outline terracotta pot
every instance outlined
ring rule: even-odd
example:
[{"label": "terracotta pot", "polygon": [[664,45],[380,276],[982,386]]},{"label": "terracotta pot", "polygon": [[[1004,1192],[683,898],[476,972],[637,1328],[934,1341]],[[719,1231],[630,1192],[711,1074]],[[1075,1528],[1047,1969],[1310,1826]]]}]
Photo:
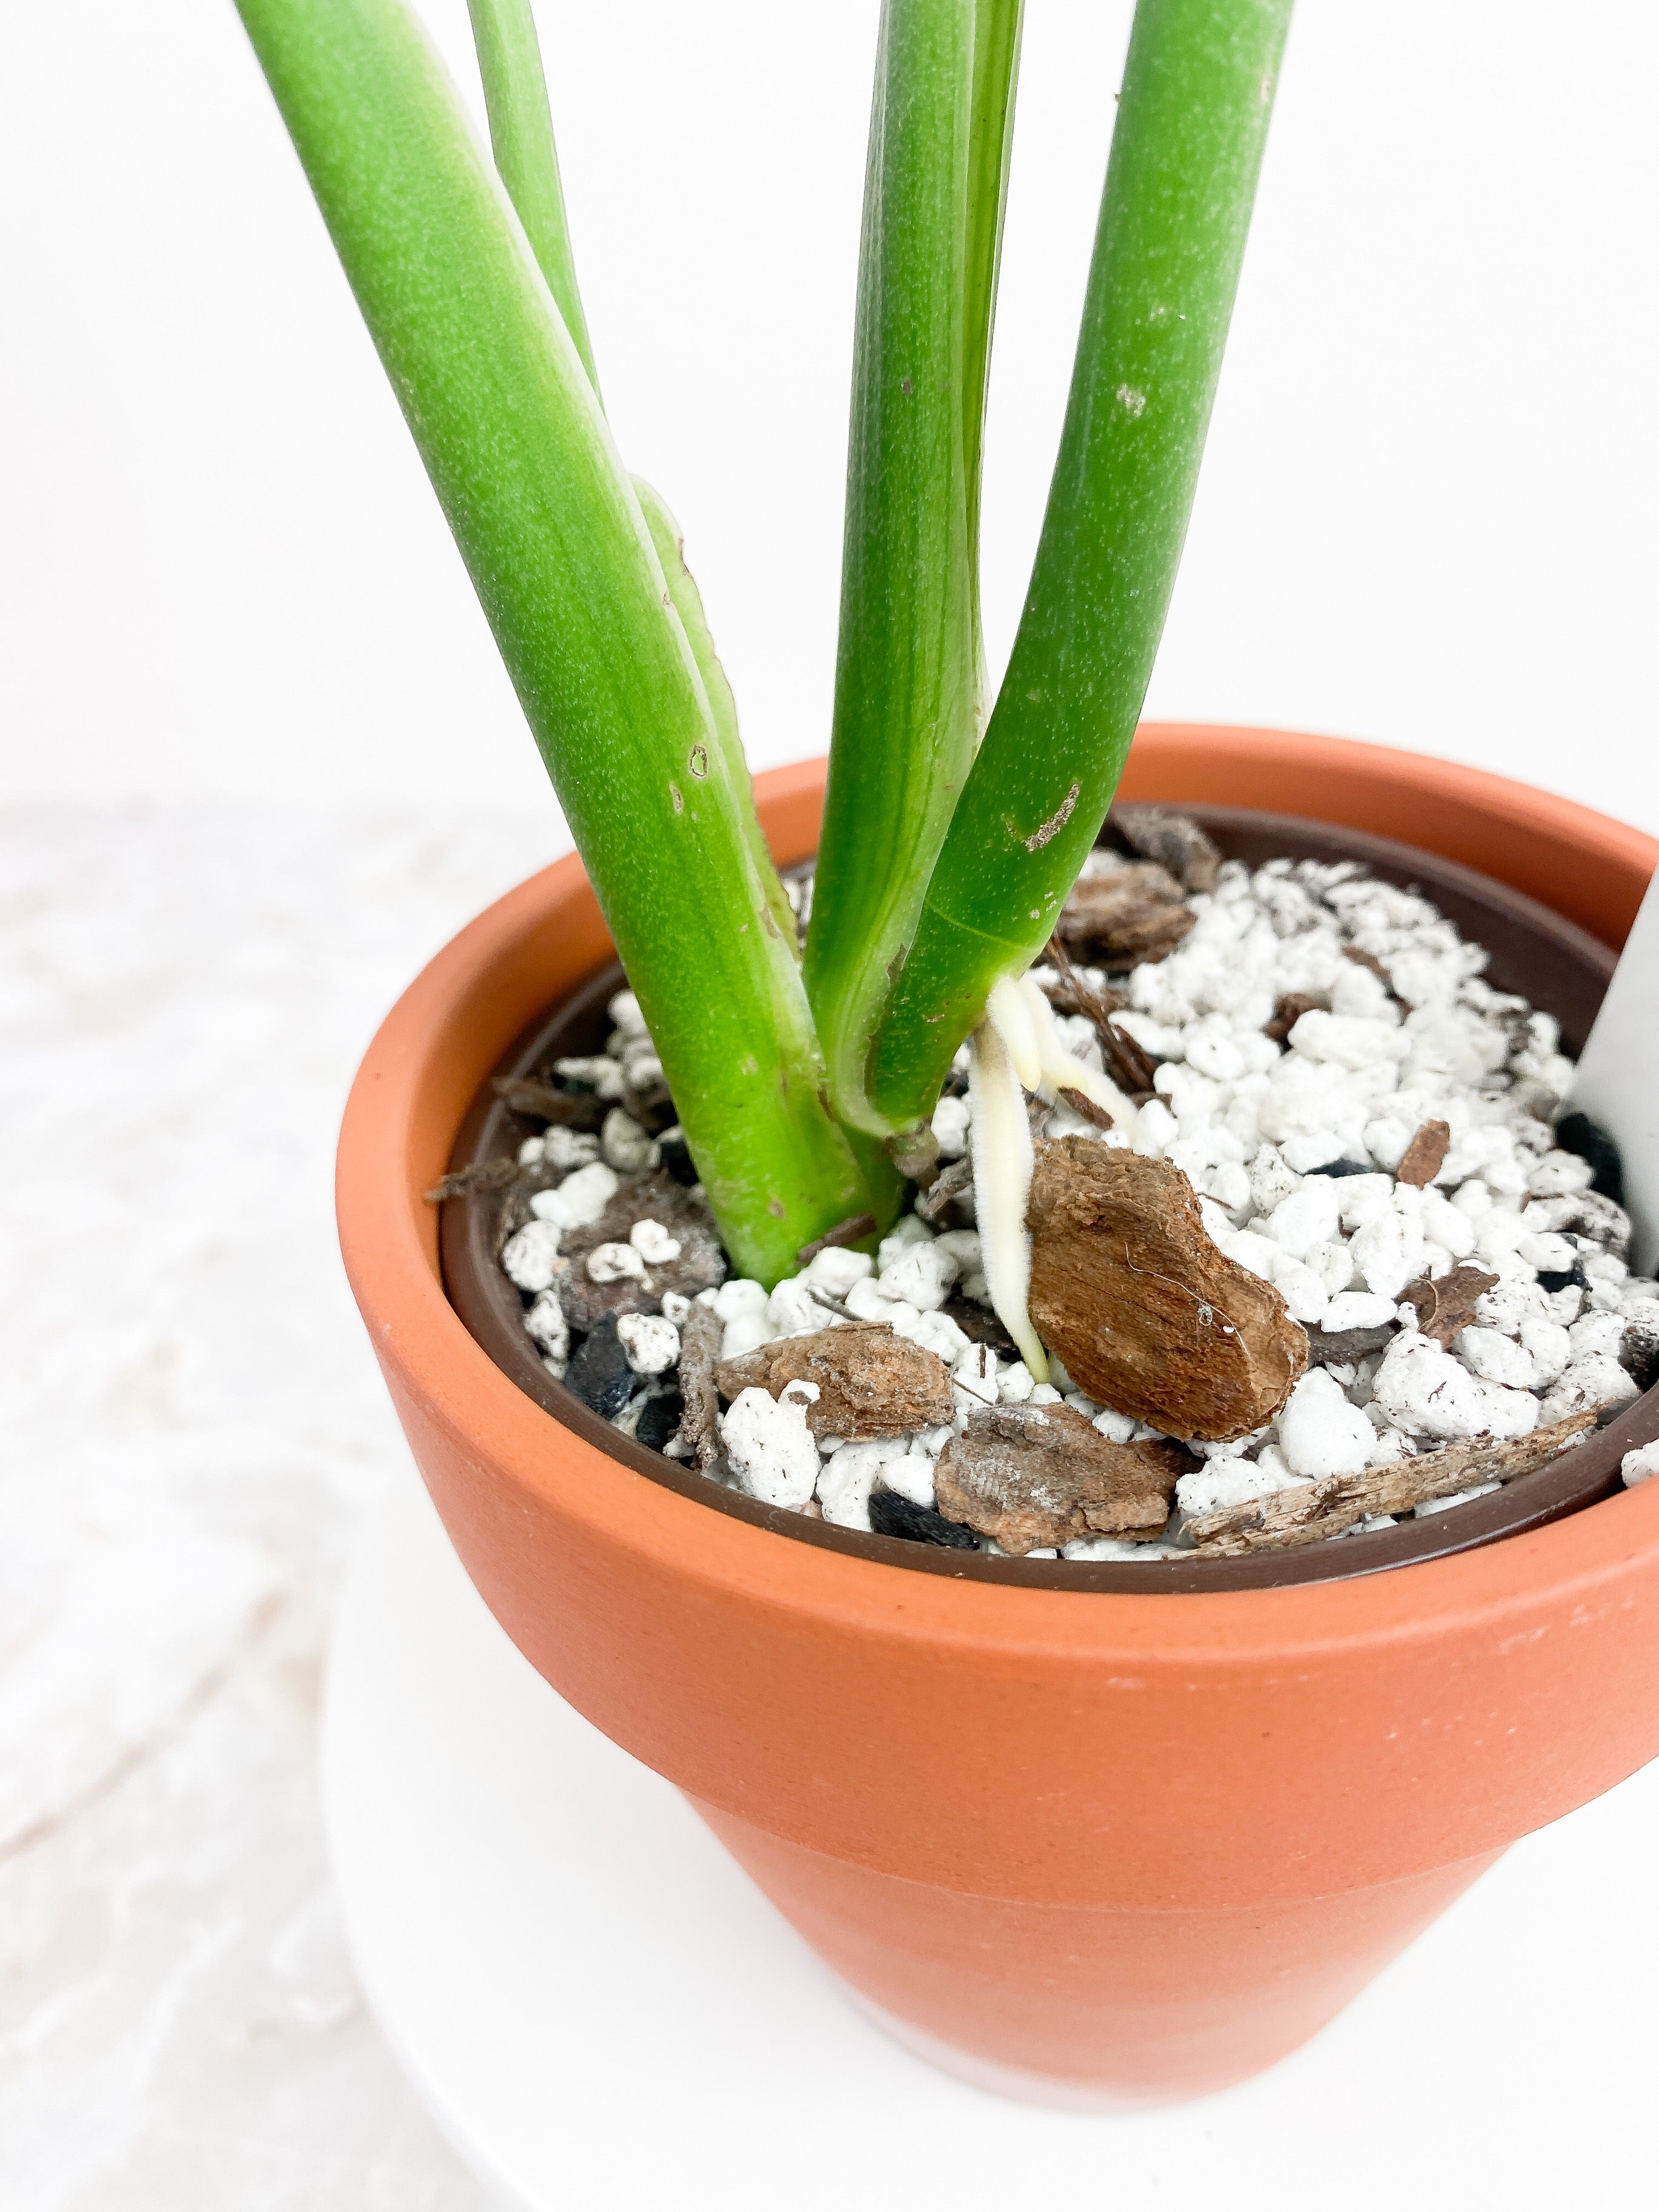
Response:
[{"label": "terracotta pot", "polygon": [[[950,2067],[1021,2094],[1103,2106],[1163,2102],[1221,2087],[1273,2062],[1311,2034],[1516,1838],[1584,1802],[1659,1753],[1659,1483],[1486,1547],[1357,1580],[1153,1598],[954,1580],[799,1542],[670,1490],[556,1425],[475,1345],[442,1293],[431,1187],[483,1079],[532,1018],[605,960],[610,947],[577,862],[568,860],[525,884],[465,930],[404,994],[371,1047],[349,1103],[338,1164],[342,1243],[351,1281],[416,1460],[470,1576],[516,1644],[556,1690],[616,1741],[678,1784],[805,1938],[898,2033]],[[1659,849],[1633,830],[1497,778],[1364,745],[1267,732],[1149,726],[1138,738],[1125,794],[1296,811],[1417,842],[1541,897],[1613,946],[1623,941]],[[762,815],[781,858],[809,853],[816,837],[821,765],[761,779]]]}]

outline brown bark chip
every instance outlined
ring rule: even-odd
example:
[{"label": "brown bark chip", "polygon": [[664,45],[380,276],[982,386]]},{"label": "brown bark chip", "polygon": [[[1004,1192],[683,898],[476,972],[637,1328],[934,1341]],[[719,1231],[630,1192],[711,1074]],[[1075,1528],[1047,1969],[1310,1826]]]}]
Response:
[{"label": "brown bark chip", "polygon": [[1285,1042],[1292,1028],[1304,1012],[1318,1010],[1329,1010],[1327,997],[1301,993],[1283,994],[1276,1002],[1273,1017],[1264,1026],[1264,1034],[1273,1042],[1282,1044]]},{"label": "brown bark chip", "polygon": [[1079,878],[1065,902],[1054,932],[1072,954],[1117,970],[1166,957],[1194,926],[1196,917],[1185,905],[1182,886],[1158,862],[1129,860],[1106,873]]},{"label": "brown bark chip", "polygon": [[681,1353],[678,1376],[684,1408],[677,1437],[684,1455],[691,1455],[700,1470],[706,1472],[721,1455],[717,1424],[719,1403],[714,1376],[725,1328],[711,1307],[694,1306],[681,1326]]},{"label": "brown bark chip", "polygon": [[1060,1405],[999,1407],[971,1419],[964,1434],[945,1447],[936,1472],[936,1508],[946,1519],[964,1523],[1016,1555],[1099,1534],[1155,1536],[1164,1528],[1176,1480],[1195,1462],[1173,1445],[1113,1443],[1074,1409]]},{"label": "brown bark chip", "polygon": [[[569,1273],[559,1279],[560,1298],[573,1328],[591,1329],[605,1313],[622,1314],[659,1311],[663,1293],[672,1291],[691,1298],[724,1281],[727,1265],[708,1215],[672,1177],[659,1168],[624,1178],[597,1222],[564,1234],[560,1250],[571,1262]],[[678,1259],[648,1265],[643,1275],[599,1285],[589,1279],[585,1264],[587,1255],[604,1243],[627,1243],[634,1224],[647,1218],[659,1222],[682,1246]]]},{"label": "brown bark chip", "polygon": [[532,1079],[503,1078],[495,1079],[491,1088],[512,1110],[580,1131],[599,1131],[611,1107],[592,1093],[564,1091],[549,1083]]},{"label": "brown bark chip", "polygon": [[1339,1534],[1373,1515],[1400,1515],[1428,1500],[1451,1496],[1492,1480],[1507,1483],[1547,1464],[1595,1424],[1595,1413],[1588,1410],[1509,1442],[1481,1437],[1389,1463],[1354,1475],[1334,1475],[1244,1504],[1194,1516],[1187,1524],[1202,1554],[1225,1556],[1299,1547]]},{"label": "brown bark chip", "polygon": [[423,1194],[428,1203],[439,1203],[454,1198],[501,1191],[518,1179],[520,1172],[517,1162],[510,1157],[477,1161],[459,1170],[445,1175],[435,1187]]},{"label": "brown bark chip", "polygon": [[820,1395],[805,1408],[808,1429],[816,1436],[833,1436],[853,1441],[886,1437],[951,1423],[955,1414],[949,1369],[936,1354],[899,1336],[885,1322],[853,1323],[806,1335],[776,1340],[737,1358],[720,1363],[715,1374],[720,1390],[729,1401],[747,1387],[762,1387],[776,1398],[791,1380],[816,1383]]},{"label": "brown bark chip", "polygon": [[1207,893],[1214,891],[1223,856],[1206,833],[1189,817],[1152,805],[1117,805],[1111,810],[1111,823],[1137,854],[1164,865],[1188,893]]},{"label": "brown bark chip", "polygon": [[1415,1309],[1421,1331],[1445,1348],[1449,1348],[1459,1332],[1476,1322],[1476,1304],[1480,1296],[1496,1286],[1499,1278],[1468,1263],[1462,1263],[1441,1279],[1420,1278],[1404,1287],[1399,1302],[1411,1304]]},{"label": "brown bark chip", "polygon": [[1389,1323],[1372,1328],[1357,1328],[1344,1332],[1328,1333],[1311,1325],[1306,1328],[1310,1366],[1354,1364],[1387,1348],[1396,1333],[1396,1323]]},{"label": "brown bark chip", "polygon": [[1041,1336],[1058,1354],[1078,1386],[1099,1402],[1174,1435],[1211,1440],[1237,1438],[1263,1425],[1282,1407],[1307,1364],[1307,1339],[1276,1290],[1222,1254],[1204,1231],[1192,1185],[1174,1165],[1077,1136],[1039,1146],[1027,1218],[1034,1239],[1029,1310]]},{"label": "brown bark chip", "polygon": [[1000,1357],[1012,1362],[1023,1357],[1012,1337],[992,1310],[957,1291],[950,1296],[940,1311],[973,1342],[991,1346]]},{"label": "brown bark chip", "polygon": [[1420,1126],[1411,1140],[1396,1170],[1396,1181],[1421,1188],[1431,1183],[1443,1165],[1450,1146],[1451,1131],[1444,1121],[1431,1120]]}]

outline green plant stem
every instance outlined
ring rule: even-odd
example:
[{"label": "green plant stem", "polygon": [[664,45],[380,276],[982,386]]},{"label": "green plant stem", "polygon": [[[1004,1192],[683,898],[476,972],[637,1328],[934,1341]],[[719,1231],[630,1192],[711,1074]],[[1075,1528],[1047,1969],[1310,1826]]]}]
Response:
[{"label": "green plant stem", "polygon": [[635,492],[617,454],[589,379],[507,198],[475,142],[438,59],[403,0],[239,0],[239,8],[498,643],[665,1065],[692,1150],[736,1265],[766,1281],[794,1269],[797,1248],[870,1204],[866,1183],[820,1097],[823,1076],[792,939],[775,919],[703,680]]},{"label": "green plant stem", "polygon": [[1040,951],[1111,801],[1145,696],[1185,534],[1234,299],[1290,9],[1290,0],[1139,0],[1133,23],[1064,429],[1029,595],[1000,695],[927,888],[921,921],[874,1050],[870,1091],[876,1109],[897,1127],[915,1127],[929,1111],[959,1040],[980,1021],[989,990],[1001,976],[1021,974]]},{"label": "green plant stem", "polygon": [[1011,151],[1024,0],[978,0],[975,11],[968,195],[968,246],[963,353],[964,466],[977,730],[982,732],[991,707],[980,620],[980,527],[983,435]]},{"label": "green plant stem", "polygon": [[866,1096],[865,1063],[878,1019],[913,934],[928,873],[967,776],[978,737],[979,653],[975,539],[980,434],[1018,20],[1018,0],[885,0],[882,21],[867,168],[857,316],[838,663],[830,763],[805,970],[837,1115],[850,1125],[886,1134]]},{"label": "green plant stem", "polygon": [[543,61],[530,0],[467,0],[484,94],[495,163],[597,396],[600,387],[575,274]]},{"label": "green plant stem", "polygon": [[645,480],[635,476],[632,483],[666,580],[674,610],[684,627],[706,690],[716,735],[725,759],[726,775],[736,795],[757,878],[784,942],[793,948],[798,942],[796,921],[771,858],[754,804],[752,786],[739,733],[735,696],[717,653],[697,585],[684,558],[684,539],[677,521],[659,494]]}]

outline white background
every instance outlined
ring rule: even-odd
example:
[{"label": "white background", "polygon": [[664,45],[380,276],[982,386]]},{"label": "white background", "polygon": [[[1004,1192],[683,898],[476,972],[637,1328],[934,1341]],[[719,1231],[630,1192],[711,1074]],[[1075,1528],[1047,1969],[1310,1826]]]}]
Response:
[{"label": "white background", "polygon": [[[1656,259],[1659,16],[1631,0],[1300,0],[1208,461],[1150,712],[1326,729],[1500,767],[1659,830],[1659,788],[1648,764],[1654,711]],[[0,10],[6,343],[0,373],[0,772],[9,795],[512,803],[551,814],[543,775],[228,0],[87,0]],[[831,687],[854,272],[876,0],[542,0],[541,15],[580,268],[608,402],[626,454],[678,510],[760,765],[822,750]],[[1005,654],[1032,550],[1059,421],[1129,10],[1124,0],[1030,0],[988,447],[986,598],[994,661]],[[426,13],[471,100],[463,0],[427,0]]]}]

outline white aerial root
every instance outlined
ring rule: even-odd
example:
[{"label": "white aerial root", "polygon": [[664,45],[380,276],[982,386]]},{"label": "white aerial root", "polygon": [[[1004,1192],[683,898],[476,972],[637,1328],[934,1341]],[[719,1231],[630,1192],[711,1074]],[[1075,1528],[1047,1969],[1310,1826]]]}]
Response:
[{"label": "white aerial root", "polygon": [[1060,1042],[1048,1000],[1030,979],[1005,978],[994,986],[988,999],[985,1019],[969,1040],[970,1125],[975,1206],[987,1285],[994,1310],[1014,1340],[1035,1382],[1048,1380],[1048,1363],[1028,1312],[1032,1244],[1025,1218],[1034,1166],[1033,1147],[1023,1092],[1028,1091],[1052,1098],[1060,1089],[1076,1089],[1113,1115],[1116,1127],[1132,1140],[1137,1109],[1109,1079],[1068,1053]]},{"label": "white aerial root", "polygon": [[1104,1074],[1094,1070],[1066,1051],[1059,1036],[1049,1000],[1028,975],[1016,987],[1024,1001],[1035,1037],[1036,1054],[1040,1068],[1041,1082],[1025,1081],[1027,1090],[1058,1091],[1067,1088],[1076,1089],[1113,1115],[1115,1126],[1132,1141],[1137,1121],[1137,1109]]},{"label": "white aerial root", "polygon": [[988,1005],[987,1019],[974,1031],[969,1042],[970,1136],[976,1220],[981,1247],[981,1260],[992,1306],[1017,1345],[1035,1382],[1048,1381],[1047,1358],[1030,1318],[1028,1304],[1031,1264],[1031,1239],[1024,1219],[1034,1167],[1033,1146],[1017,1062]]}]

